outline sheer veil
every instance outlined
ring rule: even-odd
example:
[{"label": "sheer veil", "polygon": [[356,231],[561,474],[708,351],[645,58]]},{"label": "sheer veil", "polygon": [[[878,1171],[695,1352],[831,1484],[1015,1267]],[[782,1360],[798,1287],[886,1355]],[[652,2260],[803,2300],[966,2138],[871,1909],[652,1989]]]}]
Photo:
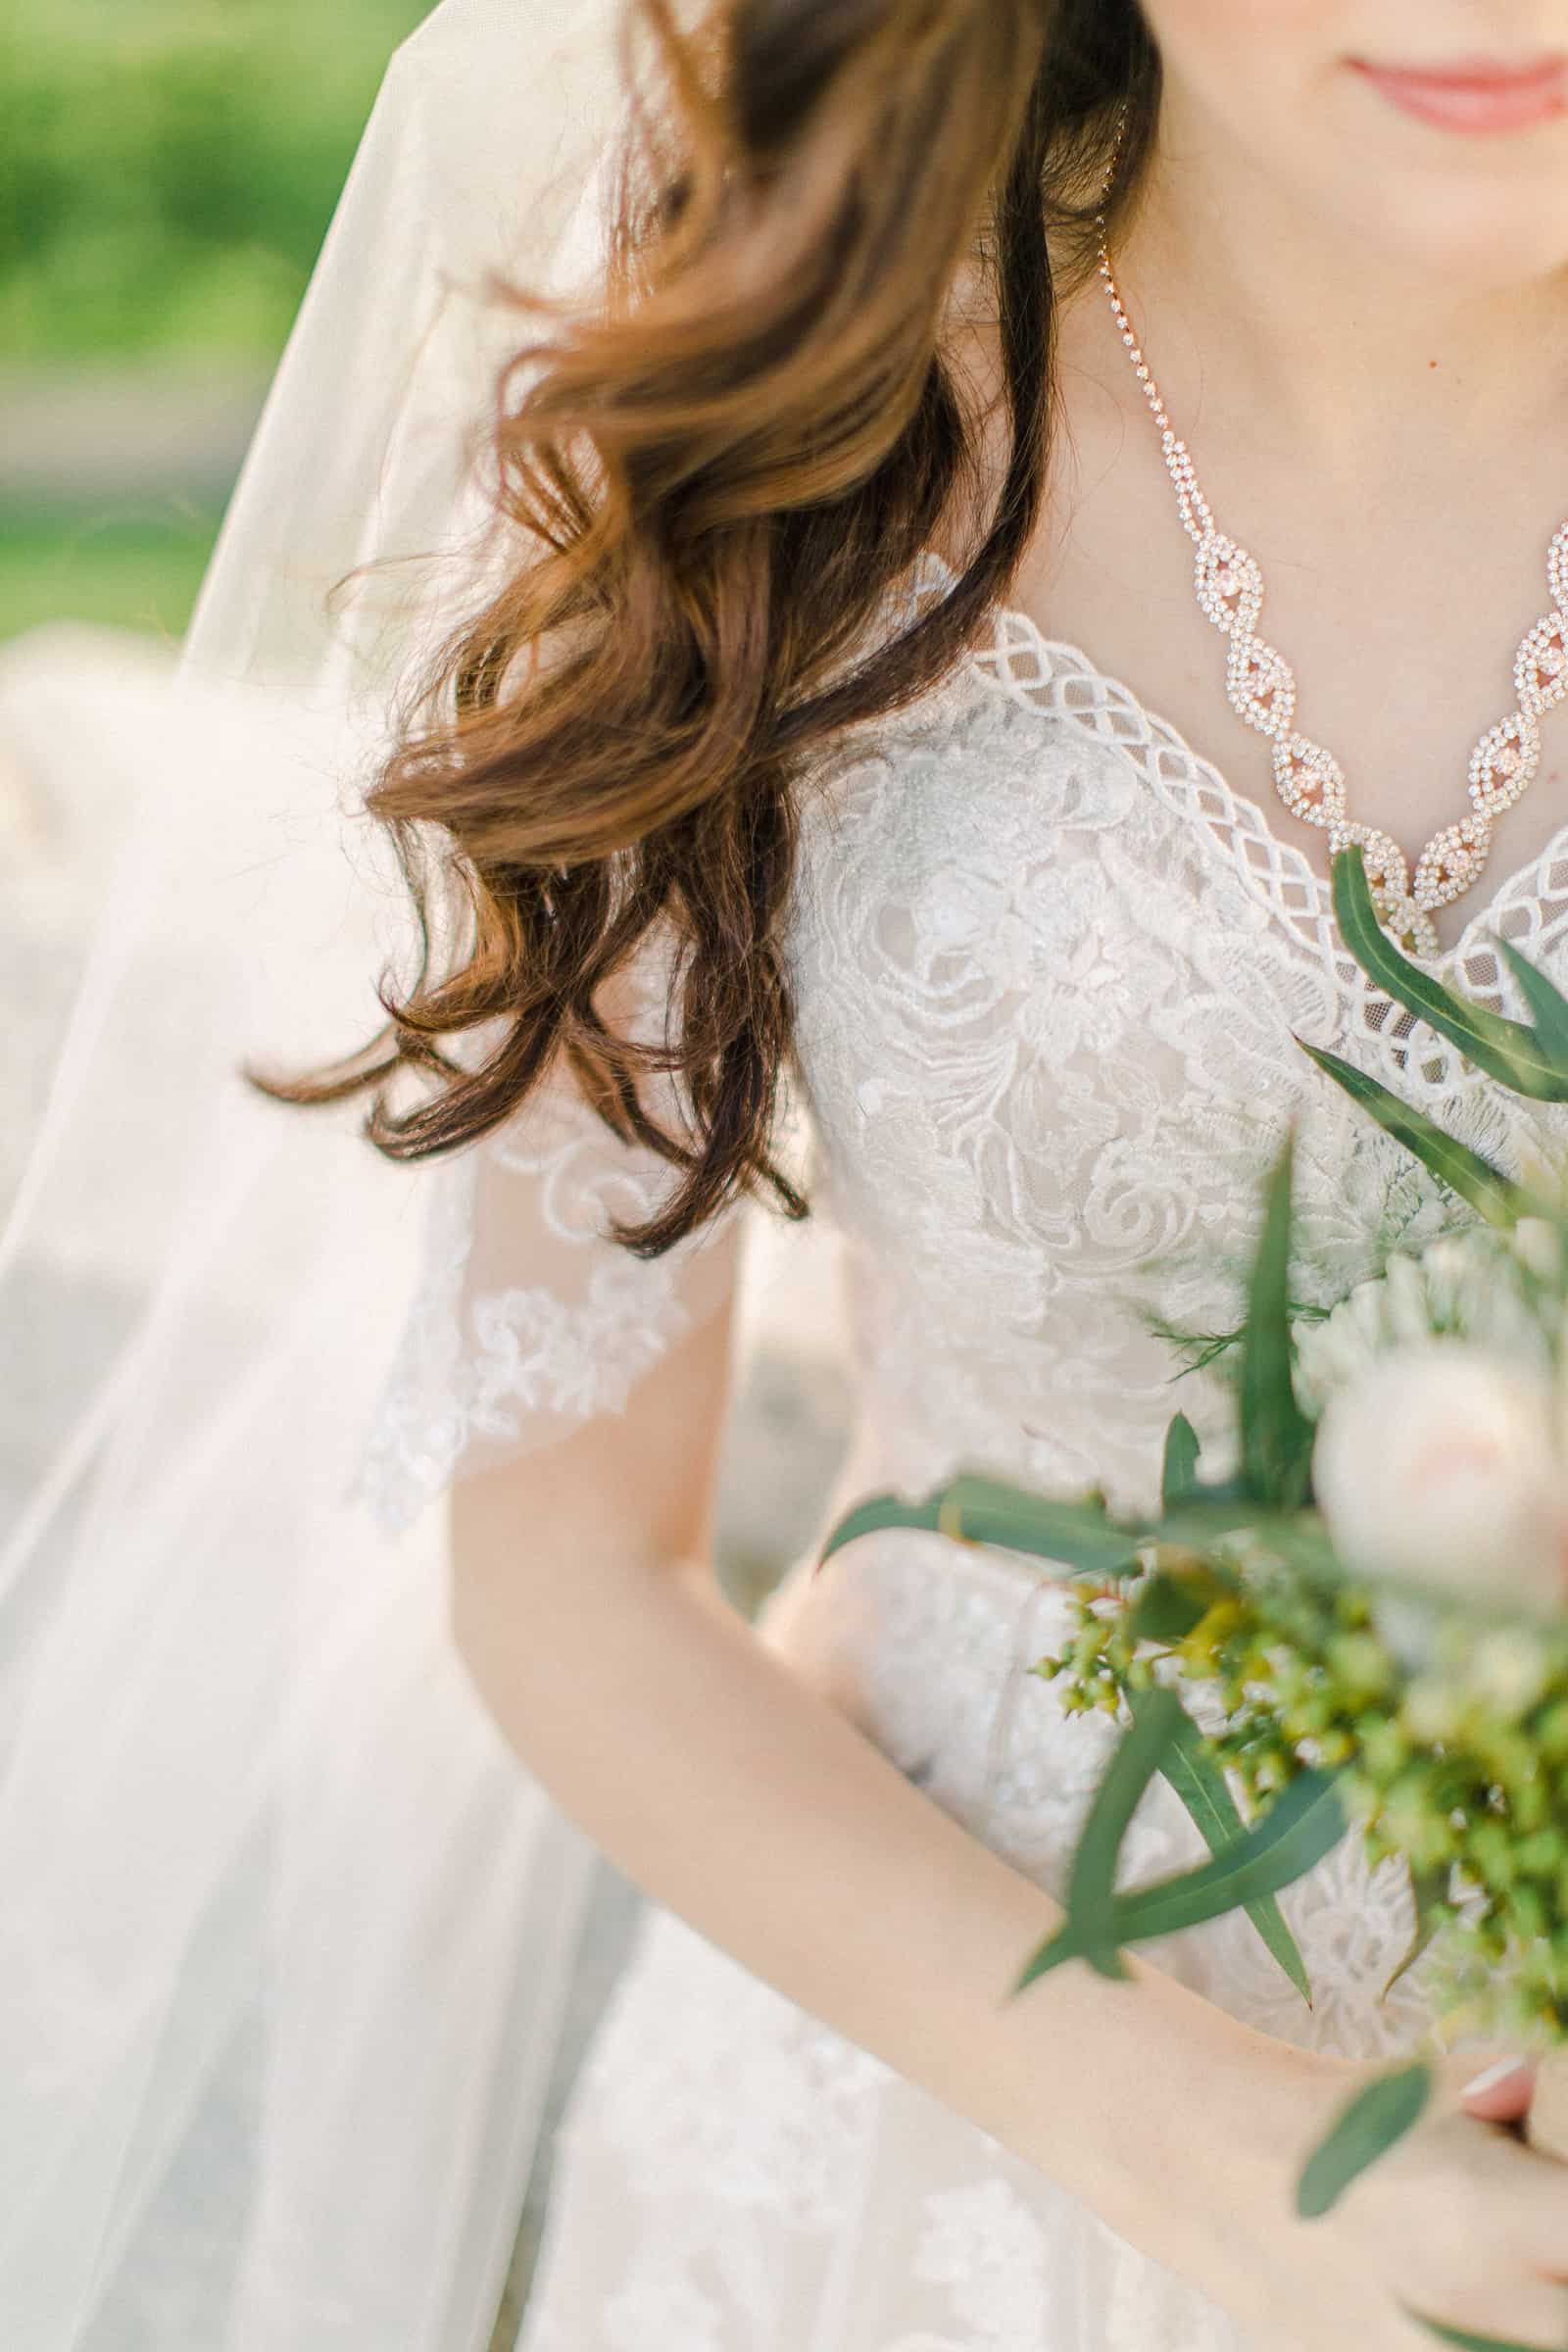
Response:
[{"label": "sheer veil", "polygon": [[[656,1268],[600,1249],[586,1208],[648,1173],[604,1157],[564,1109],[492,1154],[478,1182],[509,1190],[497,1225],[515,1261],[474,1282],[473,1165],[392,1169],[358,1138],[357,1115],[285,1110],[240,1082],[243,1058],[334,1055],[380,1025],[372,985],[409,937],[401,885],[355,808],[400,676],[434,619],[466,536],[470,447],[508,321],[482,299],[488,269],[575,285],[598,259],[599,190],[620,105],[617,0],[447,0],[394,61],[227,519],[175,690],[141,669],[82,676],[59,657],[0,674],[0,696],[31,760],[92,766],[130,814],[36,1141],[0,1246],[0,1319],[8,1396],[24,1401],[36,1463],[0,1544],[0,2330],[17,2352],[461,2352],[486,2343],[520,2206],[589,1854],[483,1715],[449,1642],[440,1487],[474,1446],[528,1444],[625,1396],[675,1328],[712,1307],[731,1276],[730,1231]],[[586,1347],[599,1387],[551,1385],[539,1332]],[[356,566],[417,555],[421,592],[396,564],[329,614],[329,590]],[[62,1368],[55,1334],[81,1336]]]}]

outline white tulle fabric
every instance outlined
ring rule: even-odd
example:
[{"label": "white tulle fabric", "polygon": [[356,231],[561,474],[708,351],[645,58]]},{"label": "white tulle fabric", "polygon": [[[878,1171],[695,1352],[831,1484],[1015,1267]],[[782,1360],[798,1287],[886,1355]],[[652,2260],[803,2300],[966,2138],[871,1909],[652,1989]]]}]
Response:
[{"label": "white tulle fabric", "polygon": [[[607,1211],[644,1211],[669,1175],[556,1090],[481,1150],[420,1176],[381,1164],[338,1115],[309,1120],[249,1096],[234,1073],[245,1053],[308,1061],[368,1032],[376,974],[410,946],[399,885],[354,808],[405,672],[491,553],[474,543],[468,445],[509,322],[477,298],[489,264],[581,284],[597,254],[597,175],[616,115],[612,0],[448,0],[395,65],[224,534],[179,695],[61,642],[15,647],[0,665],[4,725],[36,772],[111,776],[132,820],[0,1255],[0,1332],[35,1460],[0,1556],[0,2337],[39,2352],[483,2352],[522,2194],[588,1856],[480,1710],[449,1641],[443,1490],[469,1469],[615,1412],[742,1277],[742,1212],[648,1266],[603,1238]],[[930,1483],[962,1460],[1054,1484],[1147,1492],[1173,1395],[1148,1311],[1200,1331],[1230,1319],[1259,1166],[1295,1112],[1326,1281],[1361,1271],[1380,1227],[1418,1236],[1442,1210],[1310,1074],[1290,1033],[1353,1050],[1505,1157],[1524,1134],[1444,1048],[1395,1022],[1356,980],[1302,858],[1092,663],[1010,620],[919,709],[848,739],[812,779],[790,948],[802,1027],[786,1114],[805,1130],[810,1188],[844,1253],[859,1434],[837,1494]],[[1072,2352],[1225,2345],[1225,2325],[1047,2183],[656,1913],[576,2100],[526,2352]],[[1052,1642],[1060,1602],[1017,1562],[977,1560],[935,1538],[876,1538],[808,1587],[804,1562],[768,1607],[765,1638],[837,1659],[871,1735],[942,1804],[1051,1884],[1104,1747],[1022,1669]],[[1271,2030],[1348,2050],[1395,2046],[1416,2024],[1418,1987],[1376,2000],[1409,1926],[1401,1888],[1342,1851],[1288,1900],[1320,1993],[1305,2014],[1241,1922],[1173,1945],[1167,1963]],[[1568,901],[1568,840],[1494,901],[1498,925],[1556,963]],[[1158,1870],[1193,1839],[1157,1793],[1140,1821],[1133,1866]],[[665,1017],[668,942],[652,941],[640,975],[646,1035]],[[328,626],[322,598],[352,565],[420,556],[379,571]],[[1461,957],[1473,983],[1502,988],[1479,926]],[[942,585],[933,557],[887,622]]]},{"label": "white tulle fabric", "polygon": [[[487,574],[472,459],[500,355],[524,329],[485,298],[490,270],[590,294],[599,274],[600,185],[620,105],[612,0],[450,0],[395,60],[227,520],[176,686],[148,658],[74,632],[43,633],[0,653],[0,731],[10,779],[47,814],[93,807],[93,839],[77,870],[97,916],[42,1114],[0,1238],[6,1506],[0,1572],[0,2341],[39,2352],[459,2352],[487,2345],[516,2230],[592,1855],[501,1740],[460,1667],[447,1623],[445,1514],[410,1507],[394,1528],[368,1506],[364,1472],[427,1260],[426,1235],[467,1198],[472,1169],[395,1170],[357,1138],[357,1112],[312,1116],[263,1102],[238,1076],[244,1058],[298,1068],[339,1054],[379,1026],[375,981],[413,950],[402,886],[359,807],[406,679]],[[682,1311],[700,1314],[728,1239],[650,1276],[661,1309],[650,1344],[631,1347],[615,1281],[562,1225],[590,1204],[555,1152],[557,1103],[544,1097],[487,1164],[485,1283],[567,1299],[582,1267],[579,1394],[485,1393],[483,1418],[521,1450],[592,1411],[596,1364],[626,1393]],[[410,1500],[430,1502],[477,1407],[458,1351],[422,1367],[428,1464]]]}]

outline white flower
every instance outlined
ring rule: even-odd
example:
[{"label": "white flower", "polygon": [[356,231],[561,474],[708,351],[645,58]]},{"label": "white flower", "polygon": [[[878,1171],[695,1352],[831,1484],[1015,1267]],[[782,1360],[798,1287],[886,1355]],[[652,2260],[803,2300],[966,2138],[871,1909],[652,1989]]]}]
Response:
[{"label": "white flower", "polygon": [[1416,1257],[1400,1254],[1390,1257],[1384,1275],[1362,1282],[1321,1320],[1304,1319],[1297,1326],[1297,1390],[1304,1411],[1316,1417],[1336,1392],[1357,1378],[1390,1349],[1439,1336],[1468,1340],[1530,1370],[1548,1368],[1553,1339],[1538,1305],[1529,1298],[1520,1273],[1525,1252],[1480,1227],[1439,1238]]},{"label": "white flower", "polygon": [[1328,1401],[1313,1453],[1315,1492],[1337,1548],[1348,1567],[1366,1576],[1439,1588],[1475,1602],[1504,1598],[1526,1607],[1560,1607],[1567,1596],[1568,1487],[1554,1443],[1552,1399],[1546,1384],[1479,1348],[1455,1340],[1422,1341],[1390,1349]]}]

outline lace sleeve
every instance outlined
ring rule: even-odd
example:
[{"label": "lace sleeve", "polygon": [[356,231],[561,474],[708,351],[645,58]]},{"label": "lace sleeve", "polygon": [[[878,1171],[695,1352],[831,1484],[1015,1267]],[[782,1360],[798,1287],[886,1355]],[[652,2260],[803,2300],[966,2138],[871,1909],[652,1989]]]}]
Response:
[{"label": "lace sleeve", "polygon": [[[484,1142],[428,1174],[431,1190],[424,1268],[360,1468],[359,1494],[390,1533],[407,1526],[456,1477],[558,1441],[600,1415],[624,1413],[635,1391],[679,1338],[727,1305],[736,1283],[748,1201],[738,1200],[659,1259],[641,1259],[608,1237],[614,1218],[645,1219],[671,1193],[677,1172],[648,1147],[621,1142],[587,1103],[563,1064],[522,1109]],[[653,933],[634,976],[630,1033],[642,1043],[663,1042],[673,943]],[[647,1109],[668,1131],[691,1132],[673,1080],[662,1075],[642,1081]]]}]

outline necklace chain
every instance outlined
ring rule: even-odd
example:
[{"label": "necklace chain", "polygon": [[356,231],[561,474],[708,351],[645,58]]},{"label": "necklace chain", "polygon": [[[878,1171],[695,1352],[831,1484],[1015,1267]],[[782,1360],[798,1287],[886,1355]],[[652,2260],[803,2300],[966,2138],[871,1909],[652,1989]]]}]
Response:
[{"label": "necklace chain", "polygon": [[1380,918],[1410,952],[1430,957],[1439,952],[1433,912],[1455,900],[1480,878],[1490,856],[1494,820],[1523,796],[1541,764],[1540,718],[1568,695],[1568,520],[1558,527],[1548,547],[1546,572],[1552,608],[1521,640],[1514,659],[1515,709],[1479,738],[1469,762],[1470,813],[1436,833],[1419,855],[1413,879],[1404,853],[1387,832],[1349,818],[1345,773],[1332,754],[1294,727],[1298,682],[1286,659],[1256,631],[1266,593],[1259,564],[1242,545],[1217,527],[1185,442],[1178,436],[1123,303],[1107,247],[1106,211],[1126,130],[1122,118],[1097,219],[1100,271],[1116,324],[1157,429],[1184,526],[1196,549],[1195,590],[1202,613],[1228,641],[1226,694],[1237,714],[1271,743],[1275,787],[1289,811],[1327,832],[1331,855],[1359,842]]}]

